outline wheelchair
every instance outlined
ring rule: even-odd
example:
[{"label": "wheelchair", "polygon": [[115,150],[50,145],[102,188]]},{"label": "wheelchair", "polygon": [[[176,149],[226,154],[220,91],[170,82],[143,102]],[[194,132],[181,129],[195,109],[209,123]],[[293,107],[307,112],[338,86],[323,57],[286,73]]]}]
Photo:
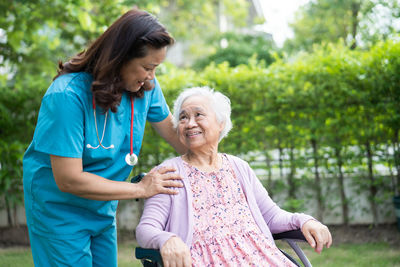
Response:
[{"label": "wheelchair", "polygon": [[[274,240],[283,240],[289,244],[305,267],[310,267],[312,266],[310,262],[304,253],[298,245],[297,242],[306,242],[306,240],[300,229],[290,231],[274,234],[273,235]],[[135,257],[141,261],[144,267],[163,267],[162,258],[159,250],[153,249],[148,249],[137,247],[135,250]],[[295,259],[285,252],[281,250],[284,255],[295,264],[298,266],[301,266]]]}]

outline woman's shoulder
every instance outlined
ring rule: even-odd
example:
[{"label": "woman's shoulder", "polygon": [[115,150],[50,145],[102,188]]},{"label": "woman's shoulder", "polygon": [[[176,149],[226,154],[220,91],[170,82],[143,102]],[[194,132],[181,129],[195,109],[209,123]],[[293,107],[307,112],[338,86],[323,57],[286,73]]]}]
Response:
[{"label": "woman's shoulder", "polygon": [[175,157],[164,160],[159,166],[159,167],[172,166],[177,166],[181,164],[182,163],[181,156],[177,156],[179,157]]},{"label": "woman's shoulder", "polygon": [[234,162],[236,164],[240,165],[244,165],[248,166],[248,163],[244,160],[237,156],[232,155],[228,154],[224,154],[228,159],[229,160],[232,162]]},{"label": "woman's shoulder", "polygon": [[93,79],[92,75],[88,73],[84,72],[78,72],[74,73],[70,73],[64,74],[60,76],[55,79],[47,90],[46,95],[54,93],[72,93],[80,95],[83,93],[89,93]]}]

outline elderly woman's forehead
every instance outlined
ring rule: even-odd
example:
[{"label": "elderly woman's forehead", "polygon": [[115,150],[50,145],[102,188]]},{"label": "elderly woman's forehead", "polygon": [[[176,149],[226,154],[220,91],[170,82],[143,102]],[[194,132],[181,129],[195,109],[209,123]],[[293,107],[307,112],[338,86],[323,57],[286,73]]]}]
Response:
[{"label": "elderly woman's forehead", "polygon": [[187,98],[183,101],[182,106],[187,105],[197,105],[200,107],[210,107],[210,103],[211,103],[210,99],[206,96],[200,95],[194,95]]}]

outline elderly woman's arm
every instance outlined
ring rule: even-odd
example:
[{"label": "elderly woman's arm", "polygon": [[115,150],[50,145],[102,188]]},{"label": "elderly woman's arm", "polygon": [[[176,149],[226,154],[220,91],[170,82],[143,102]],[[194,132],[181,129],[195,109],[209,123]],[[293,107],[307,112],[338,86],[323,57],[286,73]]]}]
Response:
[{"label": "elderly woman's arm", "polygon": [[172,200],[170,196],[165,194],[160,194],[146,200],[142,216],[136,230],[136,238],[139,246],[146,248],[160,249],[160,251],[163,261],[164,266],[169,266],[190,267],[192,263],[191,260],[190,250],[187,245],[183,242],[181,238],[170,232],[164,231],[169,215]]},{"label": "elderly woman's arm", "polygon": [[159,194],[150,198],[145,201],[143,213],[141,217],[140,221],[136,229],[136,238],[139,246],[146,248],[160,249],[166,241],[175,234],[164,231],[166,223],[168,219],[171,202],[171,196],[164,194]]},{"label": "elderly woman's arm", "polygon": [[261,212],[263,217],[272,233],[277,233],[292,230],[300,229],[308,242],[315,250],[318,254],[321,252],[324,245],[329,248],[332,242],[332,237],[327,227],[313,218],[314,217],[301,213],[294,213],[288,212],[282,209],[269,197],[268,193],[259,180],[252,169],[248,165],[248,172],[252,189],[256,199],[257,204]]}]

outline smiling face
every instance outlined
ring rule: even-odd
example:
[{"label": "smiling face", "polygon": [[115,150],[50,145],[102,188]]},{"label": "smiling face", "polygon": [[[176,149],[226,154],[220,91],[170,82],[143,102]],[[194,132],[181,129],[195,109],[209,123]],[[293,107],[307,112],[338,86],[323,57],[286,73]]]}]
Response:
[{"label": "smiling face", "polygon": [[210,100],[206,97],[197,95],[190,97],[183,102],[179,115],[178,134],[181,142],[191,151],[198,149],[202,150],[207,149],[217,148],[219,140],[220,134],[223,128],[223,123],[218,123],[214,110],[209,106]]},{"label": "smiling face", "polygon": [[153,80],[155,76],[155,71],[157,66],[161,64],[164,60],[166,55],[166,47],[160,49],[156,49],[149,47],[148,52],[146,56],[141,58],[135,58],[131,60],[124,65],[121,70],[121,76],[126,90],[132,92],[138,92],[143,85],[145,81]]}]

